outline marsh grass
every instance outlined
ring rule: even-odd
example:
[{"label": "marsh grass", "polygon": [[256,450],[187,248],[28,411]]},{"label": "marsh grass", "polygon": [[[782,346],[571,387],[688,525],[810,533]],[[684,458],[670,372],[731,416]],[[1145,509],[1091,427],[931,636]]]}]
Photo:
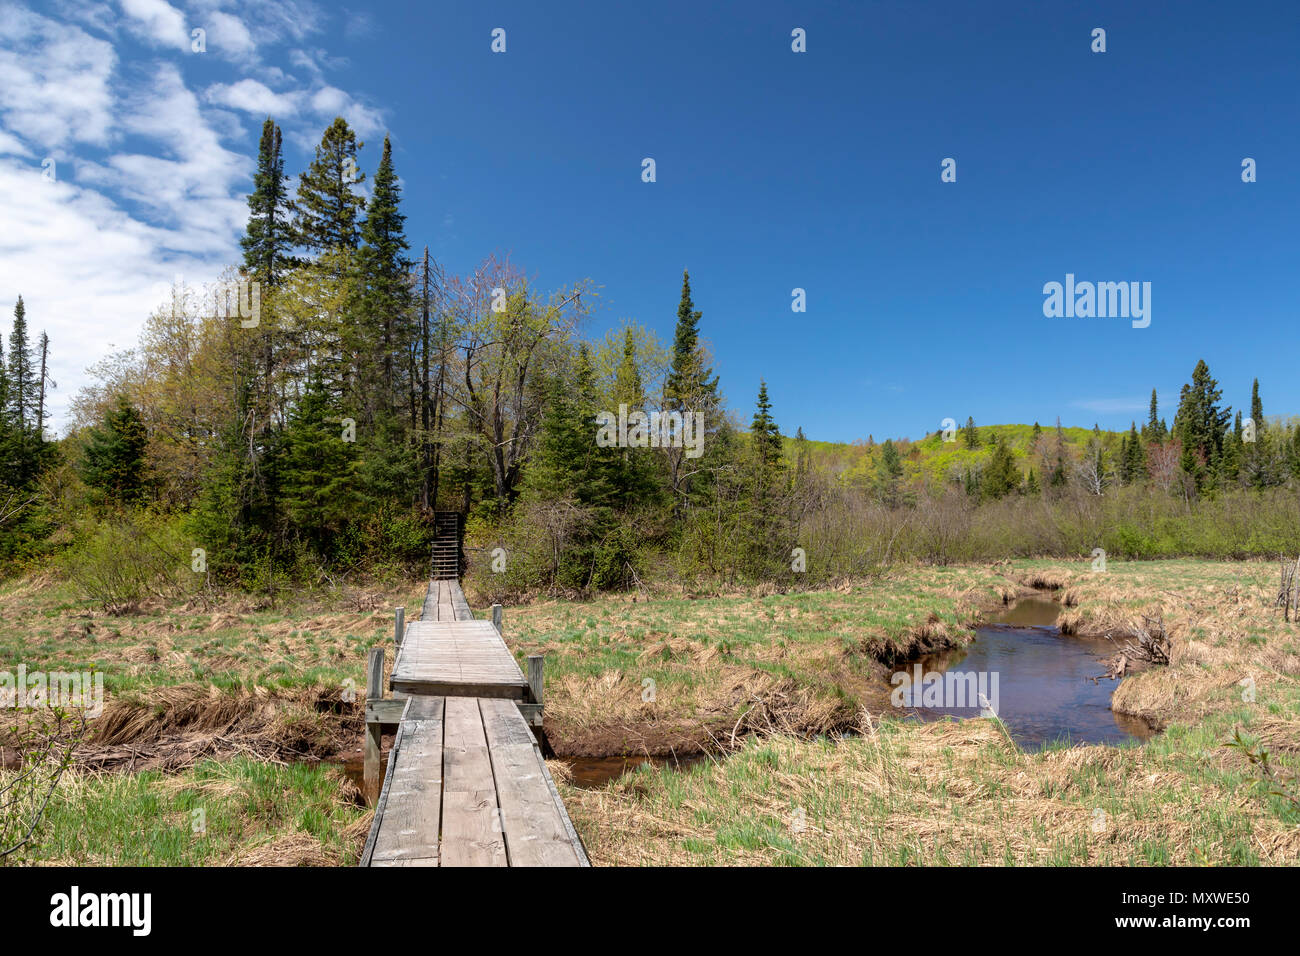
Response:
[{"label": "marsh grass", "polygon": [[355,787],[335,769],[324,765],[281,765],[240,757],[229,760],[204,762],[177,775],[148,772],[131,774],[71,772],[66,775],[49,807],[27,863],[55,865],[195,866],[200,865],[355,865],[370,815],[357,804]]},{"label": "marsh grass", "polygon": [[[1300,812],[1288,796],[1300,771],[1300,627],[1284,624],[1271,602],[1277,568],[1267,563],[1198,562],[1110,562],[1105,573],[1091,573],[1087,562],[1016,561],[998,571],[1014,582],[1057,589],[1073,633],[1128,635],[1145,614],[1162,613],[1173,639],[1171,664],[1142,671],[1119,684],[1114,706],[1156,720],[1165,730],[1143,746],[1052,746],[1030,754],[1015,748],[996,721],[982,719],[924,724],[869,712],[859,719],[859,733],[841,738],[775,734],[749,736],[733,756],[680,771],[645,766],[597,791],[561,784],[566,802],[595,862],[604,864],[973,865],[1276,865],[1300,861]],[[998,587],[971,568],[942,588],[927,569],[916,569],[886,613],[896,635],[905,635],[913,588],[937,602],[980,580],[972,595]],[[1274,780],[1264,778],[1243,748],[1228,746],[1241,729],[1269,753]],[[812,602],[828,615],[838,598],[823,594]],[[1241,679],[1253,678],[1255,700],[1244,700]]]}]

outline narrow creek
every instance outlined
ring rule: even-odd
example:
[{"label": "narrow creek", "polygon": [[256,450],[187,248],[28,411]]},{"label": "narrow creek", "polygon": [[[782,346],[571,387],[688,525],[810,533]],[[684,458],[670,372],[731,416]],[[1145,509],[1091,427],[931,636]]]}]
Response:
[{"label": "narrow creek", "polygon": [[[1051,743],[1116,744],[1149,738],[1153,731],[1144,721],[1113,712],[1109,704],[1117,682],[1108,679],[1092,680],[1106,671],[1105,662],[1116,650],[1107,640],[1062,635],[1055,624],[1061,607],[1049,598],[1023,598],[992,621],[977,628],[975,640],[963,648],[930,655],[896,668],[894,674],[905,673],[912,678],[913,706],[908,709],[923,721],[976,716],[981,709],[977,701],[960,708],[947,699],[934,706],[914,680],[919,665],[921,675],[940,674],[945,687],[964,682],[997,691],[992,708],[1006,725],[1013,739],[1024,748],[1037,749]],[[909,687],[901,678],[893,677],[899,689]]]},{"label": "narrow creek", "polygon": [[[1113,745],[1148,739],[1154,732],[1144,721],[1111,711],[1110,700],[1117,682],[1108,679],[1092,680],[1106,671],[1105,661],[1115,653],[1109,641],[1061,634],[1056,624],[1061,607],[1049,598],[1029,597],[1020,600],[977,629],[975,639],[965,647],[919,658],[894,668],[889,686],[882,685],[881,703],[888,708],[887,698],[902,693],[905,704],[901,711],[925,722],[979,716],[982,708],[978,700],[941,699],[934,707],[925,686],[979,686],[1017,744],[1029,750],[1056,743]],[[643,764],[679,769],[710,758],[699,756],[677,760],[630,755],[567,760],[576,786],[595,789]],[[919,674],[921,683],[910,688],[915,697],[906,697],[907,682],[893,676],[902,673],[913,683]]]}]

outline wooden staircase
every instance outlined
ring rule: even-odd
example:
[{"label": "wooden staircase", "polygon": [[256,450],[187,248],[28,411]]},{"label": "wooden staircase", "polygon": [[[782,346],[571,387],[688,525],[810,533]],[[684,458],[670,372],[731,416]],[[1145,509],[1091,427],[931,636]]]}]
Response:
[{"label": "wooden staircase", "polygon": [[436,580],[456,580],[460,578],[461,559],[460,515],[456,512],[447,511],[435,512],[435,537],[432,550],[432,560],[431,579]]}]

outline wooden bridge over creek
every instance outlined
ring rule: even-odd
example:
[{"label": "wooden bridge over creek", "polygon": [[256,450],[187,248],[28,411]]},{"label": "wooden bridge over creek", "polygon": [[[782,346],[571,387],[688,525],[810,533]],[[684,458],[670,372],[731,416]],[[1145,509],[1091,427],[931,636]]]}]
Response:
[{"label": "wooden bridge over creek", "polygon": [[[384,697],[385,648],[372,647],[367,664],[364,780],[368,798],[375,804],[375,815],[361,860],[361,866],[589,866],[589,861],[545,764],[539,744],[543,709],[542,657],[529,657],[526,678],[501,636],[501,606],[493,605],[491,620],[475,620],[459,584],[461,558],[458,515],[440,512],[436,518],[437,535],[432,574],[420,619],[407,624],[399,608],[395,630],[396,656],[388,683],[391,697]],[[395,738],[381,784],[382,733],[395,728]]]}]

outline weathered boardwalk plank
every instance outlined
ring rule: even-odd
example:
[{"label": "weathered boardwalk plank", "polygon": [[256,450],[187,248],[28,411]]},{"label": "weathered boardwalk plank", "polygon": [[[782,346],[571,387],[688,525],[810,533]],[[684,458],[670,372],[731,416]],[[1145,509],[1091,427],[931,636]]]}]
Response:
[{"label": "weathered boardwalk plank", "polygon": [[362,866],[590,866],[585,853],[524,719],[512,702],[499,699],[414,697],[400,727],[362,861]]},{"label": "weathered boardwalk plank", "polygon": [[395,693],[501,698],[525,701],[528,693],[528,684],[512,654],[490,621],[461,620],[428,622],[422,620],[408,625],[402,647],[396,659],[389,685]]},{"label": "weathered boardwalk plank", "polygon": [[479,705],[497,784],[497,798],[511,866],[582,866],[586,859],[581,853],[581,844],[560,799],[531,733],[516,707],[508,701],[481,699]]},{"label": "weathered boardwalk plank", "polygon": [[585,851],[559,796],[528,722],[541,722],[540,659],[532,688],[492,622],[475,620],[457,580],[431,580],[420,621],[407,622],[390,679],[393,699],[368,701],[368,709],[401,718],[361,864],[367,866],[589,866]]}]

